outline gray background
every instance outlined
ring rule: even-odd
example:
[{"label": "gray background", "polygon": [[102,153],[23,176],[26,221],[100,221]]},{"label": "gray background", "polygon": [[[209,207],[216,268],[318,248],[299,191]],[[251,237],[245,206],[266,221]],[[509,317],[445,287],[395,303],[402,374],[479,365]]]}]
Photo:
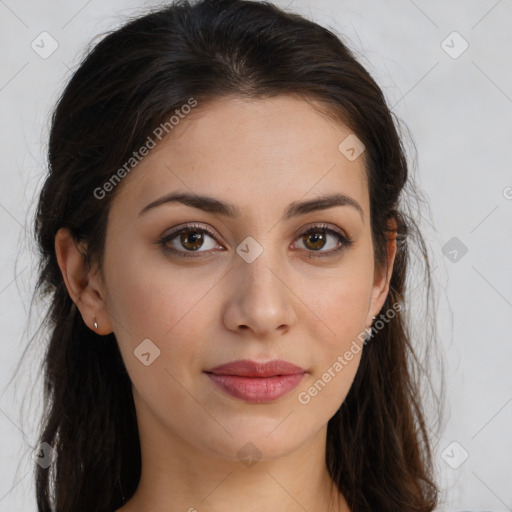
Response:
[{"label": "gray background", "polygon": [[[446,374],[447,406],[436,452],[436,468],[443,491],[443,502],[438,510],[455,511],[465,510],[512,511],[512,381],[511,364],[512,292],[512,172],[510,151],[512,142],[512,58],[512,0],[460,1],[296,0],[277,4],[299,11],[342,34],[382,88],[395,114],[408,125],[418,152],[416,179],[428,197],[431,213],[420,220],[433,255],[433,278],[439,290],[437,314]],[[0,177],[0,315],[2,356],[0,362],[0,511],[35,511],[31,457],[41,397],[36,368],[44,348],[38,342],[12,384],[8,385],[28,339],[34,335],[41,312],[38,308],[27,318],[37,268],[30,236],[35,194],[45,172],[45,147],[51,109],[91,38],[156,3],[114,0],[65,1],[0,0],[0,42],[1,46],[0,89]],[[42,31],[47,31],[59,46],[47,59],[32,49],[31,42],[41,45]],[[45,50],[50,48],[50,39],[45,39]]]}]

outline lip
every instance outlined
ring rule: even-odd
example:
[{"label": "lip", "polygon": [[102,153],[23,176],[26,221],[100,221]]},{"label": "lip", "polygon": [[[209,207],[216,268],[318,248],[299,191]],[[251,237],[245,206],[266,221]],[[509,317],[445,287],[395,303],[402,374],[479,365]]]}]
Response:
[{"label": "lip", "polygon": [[272,360],[264,363],[248,360],[238,360],[215,367],[205,372],[217,387],[230,396],[246,401],[256,403],[267,403],[275,400],[287,394],[298,385],[306,373],[306,370],[286,361],[278,360]]},{"label": "lip", "polygon": [[246,359],[231,362],[217,366],[207,371],[207,373],[212,373],[218,375],[227,375],[249,377],[265,377],[284,376],[302,374],[306,372],[306,370],[291,363],[281,360],[271,360],[267,362],[259,362]]}]

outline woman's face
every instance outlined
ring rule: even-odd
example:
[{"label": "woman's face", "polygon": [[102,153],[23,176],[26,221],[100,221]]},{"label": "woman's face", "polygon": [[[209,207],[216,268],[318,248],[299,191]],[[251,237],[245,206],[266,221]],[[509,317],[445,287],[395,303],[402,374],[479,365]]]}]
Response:
[{"label": "woman's face", "polygon": [[[283,95],[266,100],[221,99],[207,105],[200,105],[131,171],[120,185],[109,215],[105,251],[103,288],[105,307],[101,322],[111,323],[132,383],[140,429],[146,433],[154,429],[195,449],[232,460],[250,455],[268,459],[283,456],[317,436],[346,398],[360,361],[362,333],[380,309],[387,293],[387,282],[375,272],[370,228],[368,187],[364,170],[364,153],[355,158],[359,149],[350,138],[351,130],[319,113],[307,102]],[[240,360],[264,362],[281,359],[302,369],[302,373],[278,377],[284,371],[274,368],[273,377],[233,376],[234,370],[219,371],[216,377],[208,372],[222,364]],[[194,205],[164,199],[175,194],[191,196]],[[346,246],[343,237],[353,241]]]}]

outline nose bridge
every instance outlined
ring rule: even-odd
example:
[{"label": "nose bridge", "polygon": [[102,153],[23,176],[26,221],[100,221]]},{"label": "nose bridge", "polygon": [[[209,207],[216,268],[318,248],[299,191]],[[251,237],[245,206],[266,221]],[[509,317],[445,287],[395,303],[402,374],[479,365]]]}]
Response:
[{"label": "nose bridge", "polygon": [[[277,279],[275,274],[279,272],[278,268],[281,264],[275,254],[267,247],[263,251],[255,260],[250,263],[244,260],[237,263],[235,271],[239,277],[244,283],[244,288],[251,293],[251,297],[268,295],[269,299],[281,294],[282,283]],[[281,275],[284,270],[281,269]]]},{"label": "nose bridge", "polygon": [[[270,242],[261,246],[263,251],[252,261],[244,259],[243,254],[234,261],[234,267],[232,271],[232,285],[229,292],[229,304],[226,314],[226,322],[232,330],[244,325],[260,335],[269,332],[283,325],[289,326],[295,319],[291,297],[293,295],[285,284],[286,281],[284,263],[277,250],[269,248]],[[242,242],[242,248],[248,249]]]}]

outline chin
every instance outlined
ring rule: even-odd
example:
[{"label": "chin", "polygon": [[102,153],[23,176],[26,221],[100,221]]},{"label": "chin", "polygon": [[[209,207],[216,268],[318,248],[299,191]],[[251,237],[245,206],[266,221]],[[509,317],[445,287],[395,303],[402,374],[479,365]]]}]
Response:
[{"label": "chin", "polygon": [[[235,426],[223,423],[231,436],[224,429],[218,429],[216,436],[210,436],[202,443],[204,448],[215,456],[231,460],[237,460],[242,462],[246,460],[274,460],[285,456],[297,449],[310,438],[314,435],[314,431],[308,432],[302,423],[300,432],[291,420],[286,428],[287,418],[280,424],[274,420],[256,421],[252,418],[246,423],[241,421]],[[288,428],[293,425],[296,428]],[[293,414],[289,416],[290,420]]]}]

